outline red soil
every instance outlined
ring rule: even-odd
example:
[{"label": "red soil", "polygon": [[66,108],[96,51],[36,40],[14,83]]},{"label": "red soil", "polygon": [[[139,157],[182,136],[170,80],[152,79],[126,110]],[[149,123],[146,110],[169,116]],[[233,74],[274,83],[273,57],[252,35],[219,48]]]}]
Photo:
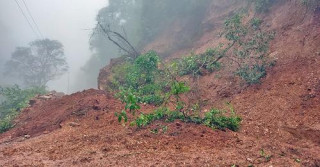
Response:
[{"label": "red soil", "polygon": [[[276,66],[269,70],[267,77],[263,79],[262,84],[248,87],[240,86],[227,77],[217,79],[216,74],[211,74],[200,78],[200,93],[202,98],[208,100],[207,108],[220,105],[229,100],[243,120],[240,132],[222,131],[215,131],[202,125],[188,124],[177,121],[172,123],[156,122],[148,127],[140,130],[129,126],[123,126],[118,123],[114,113],[121,111],[123,106],[119,101],[99,90],[88,90],[59,98],[37,103],[23,112],[16,121],[17,125],[12,130],[0,135],[0,166],[230,166],[234,165],[247,166],[251,164],[255,166],[320,166],[320,39],[320,14],[319,9],[305,13],[305,8],[294,1],[280,2],[273,7],[267,16],[262,15],[264,22],[264,28],[276,31],[276,38],[272,43],[270,55],[277,60]],[[216,36],[217,30],[208,31],[195,45],[193,50],[200,52],[216,43]],[[163,125],[168,126],[168,131],[164,133],[154,134],[149,131],[153,128],[159,127]],[[207,17],[207,22],[222,21],[224,14],[216,18]],[[153,108],[145,105],[141,111],[149,111]],[[261,156],[261,150],[265,151],[265,156]]]}]

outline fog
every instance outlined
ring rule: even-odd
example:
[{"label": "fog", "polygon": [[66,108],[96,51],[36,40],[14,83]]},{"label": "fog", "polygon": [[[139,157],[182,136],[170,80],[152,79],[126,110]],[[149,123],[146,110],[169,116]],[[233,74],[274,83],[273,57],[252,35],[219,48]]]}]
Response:
[{"label": "fog", "polygon": [[[154,42],[162,33],[167,31],[171,32],[170,25],[177,22],[182,28],[174,32],[173,40],[161,49],[155,49],[163,58],[178,50],[190,46],[195,37],[200,36],[204,29],[200,25],[210,1],[208,0],[197,1],[193,0],[176,1],[168,0],[155,1],[143,0],[96,0],[92,1],[86,0],[1,0],[0,5],[0,35],[1,33],[0,58],[1,62],[0,75],[4,73],[3,71],[5,62],[17,51],[16,47],[30,47],[29,45],[33,40],[46,38],[59,41],[63,44],[69,71],[58,79],[47,82],[44,85],[48,86],[49,90],[55,90],[70,93],[90,88],[97,88],[97,79],[100,69],[109,63],[111,58],[131,54],[126,52],[106,37],[107,33],[103,33],[97,23],[106,28],[111,28],[107,31],[116,31],[123,35],[131,44],[123,44],[124,41],[116,41],[125,47],[132,44],[137,55],[144,52],[148,44]],[[3,76],[1,76],[0,85],[11,85],[17,83],[21,85],[22,81]],[[28,19],[25,18],[19,7],[21,7]],[[20,74],[28,74],[24,70],[20,70]],[[37,64],[37,60],[33,60],[32,63]],[[34,79],[35,73],[29,78]],[[29,16],[28,8],[33,18]],[[51,74],[41,69],[43,73]],[[24,52],[21,57],[26,57]],[[14,63],[10,67],[14,67]]]},{"label": "fog", "polygon": [[[64,45],[64,49],[67,61],[69,65],[69,72],[61,77],[57,80],[49,82],[48,86],[50,90],[55,90],[69,93],[84,89],[91,87],[90,86],[76,82],[76,77],[79,77],[79,73],[80,69],[90,57],[91,53],[89,47],[89,40],[92,28],[96,25],[95,19],[97,14],[100,9],[108,5],[108,0],[25,0],[25,1],[41,32],[45,38],[53,39],[59,41]],[[10,57],[15,48],[19,46],[27,46],[29,42],[40,38],[40,35],[35,34],[22,14],[19,10],[18,6],[14,0],[1,0],[0,3],[0,65],[0,84],[4,85],[13,83],[6,77],[2,76],[4,64]],[[18,0],[20,6],[26,11],[22,1]],[[90,85],[93,87],[96,85]]]}]

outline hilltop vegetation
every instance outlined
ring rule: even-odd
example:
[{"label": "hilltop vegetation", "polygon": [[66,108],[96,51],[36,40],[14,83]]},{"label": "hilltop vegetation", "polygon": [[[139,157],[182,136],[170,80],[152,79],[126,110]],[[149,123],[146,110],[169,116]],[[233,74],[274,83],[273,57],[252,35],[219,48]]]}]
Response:
[{"label": "hilltop vegetation", "polygon": [[[231,108],[231,116],[223,115],[221,111],[213,109],[208,113],[204,113],[199,98],[197,103],[188,99],[190,88],[186,82],[181,81],[181,77],[189,75],[196,80],[203,75],[235,66],[234,75],[239,77],[248,85],[261,83],[259,82],[266,74],[266,69],[272,66],[275,62],[267,57],[270,42],[274,37],[274,32],[265,32],[260,28],[262,20],[255,18],[251,18],[248,22],[243,21],[246,16],[245,12],[240,12],[225,20],[224,25],[224,30],[221,35],[229,42],[221,43],[216,47],[198,55],[194,54],[166,63],[153,51],[141,55],[136,58],[129,56],[124,56],[121,63],[117,64],[112,67],[109,81],[105,87],[109,92],[114,92],[121,101],[126,104],[125,109],[121,112],[116,114],[120,121],[128,121],[127,111],[134,115],[139,111],[141,103],[153,104],[161,107],[152,114],[142,114],[132,123],[140,127],[150,124],[152,121],[162,119],[169,120],[180,119],[188,122],[203,123],[211,127],[226,128],[237,130],[241,119],[235,115],[234,110]],[[215,120],[214,123],[207,123],[209,120]],[[173,104],[174,108],[169,109],[168,106]]]}]

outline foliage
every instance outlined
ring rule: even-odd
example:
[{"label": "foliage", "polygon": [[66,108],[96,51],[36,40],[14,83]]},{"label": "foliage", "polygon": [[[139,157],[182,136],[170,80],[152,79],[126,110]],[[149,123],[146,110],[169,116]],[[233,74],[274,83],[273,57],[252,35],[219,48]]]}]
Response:
[{"label": "foliage", "polygon": [[256,11],[261,13],[263,12],[267,12],[271,6],[272,4],[275,0],[250,0],[254,2],[255,8]]},{"label": "foliage", "polygon": [[164,120],[168,122],[171,122],[177,119],[184,119],[183,113],[175,111],[171,111],[167,108],[159,108],[154,111],[154,112],[149,114],[145,114],[141,113],[139,117],[137,118],[136,119],[133,123],[134,124],[138,127],[140,128],[148,125],[157,120]]},{"label": "foliage", "polygon": [[240,125],[241,119],[240,117],[236,116],[234,112],[233,113],[232,111],[230,116],[226,116],[222,114],[226,112],[216,109],[212,109],[212,110],[206,113],[205,114],[205,118],[204,116],[203,122],[205,125],[215,129],[226,129],[226,128],[231,130],[236,131],[238,130]]},{"label": "foliage", "polygon": [[116,111],[115,116],[119,117],[118,118],[118,122],[121,122],[122,120],[126,123],[128,120],[127,113],[124,111],[119,112],[121,113],[117,113]]},{"label": "foliage", "polygon": [[272,155],[265,154],[267,153],[263,150],[265,149],[261,149],[260,152],[260,157],[261,157],[265,158],[266,162],[269,162],[271,160],[272,156]]},{"label": "foliage", "polygon": [[224,21],[224,29],[223,36],[230,42],[227,45],[221,44],[214,49],[209,49],[204,53],[198,55],[192,54],[189,56],[179,59],[177,59],[172,62],[170,67],[174,74],[179,76],[188,75],[198,76],[208,72],[213,72],[221,68],[221,59],[228,59],[231,65],[236,64],[237,68],[233,73],[243,79],[246,83],[251,84],[259,83],[261,78],[263,78],[266,74],[266,68],[270,65],[272,65],[267,58],[267,53],[269,49],[269,43],[275,37],[273,32],[263,32],[260,27],[262,23],[262,20],[257,18],[253,18],[247,22],[244,22],[244,15],[238,13]]},{"label": "foliage", "polygon": [[151,133],[158,134],[161,130],[162,133],[166,133],[168,129],[168,127],[163,125],[161,125],[155,128],[150,130]]},{"label": "foliage", "polygon": [[12,122],[12,121],[16,114],[14,113],[10,114],[12,115],[6,115],[4,118],[0,119],[0,133],[2,133],[8,130],[14,126]]},{"label": "foliage", "polygon": [[133,62],[127,61],[122,64],[117,66],[113,68],[112,83],[111,89],[118,92],[117,96],[124,102],[127,103],[129,99],[126,99],[129,91],[132,96],[135,96],[136,103],[145,103],[157,105],[161,105],[163,101],[165,93],[164,90],[168,84],[162,71],[158,68],[159,60],[160,62],[158,55],[152,51],[145,54],[141,55],[136,59]]},{"label": "foliage", "polygon": [[249,85],[254,84],[260,83],[260,79],[264,77],[266,74],[266,70],[264,65],[255,65],[252,67],[246,66],[239,68],[238,69],[235,74],[239,76],[246,81]]},{"label": "foliage", "polygon": [[320,1],[318,0],[299,0],[301,1],[301,5],[302,4],[307,7],[307,8],[311,10],[315,10],[316,8],[320,7]]},{"label": "foliage", "polygon": [[231,42],[229,45],[228,49],[233,51],[226,56],[231,60],[231,62],[236,64],[238,67],[235,73],[249,84],[259,83],[260,79],[266,75],[266,69],[268,62],[267,53],[269,49],[269,45],[270,41],[274,38],[274,32],[263,32],[260,28],[262,20],[255,18],[251,19],[248,23],[243,23],[243,16],[240,14],[236,14],[230,18],[225,21],[225,33],[224,31],[225,38]]},{"label": "foliage", "polygon": [[46,92],[45,88],[43,87],[35,87],[23,90],[16,85],[12,87],[8,87],[4,88],[0,87],[0,96],[4,98],[0,105],[0,132],[3,132],[13,126],[11,122],[20,111],[28,105],[30,99],[39,94],[45,94]]},{"label": "foliage", "polygon": [[240,14],[236,14],[231,17],[225,20],[224,25],[224,35],[227,40],[232,41],[238,42],[239,41],[248,34],[248,27],[244,26],[242,22],[243,16]]},{"label": "foliage", "polygon": [[[129,112],[132,112],[134,114],[136,110],[140,109],[140,107],[138,103],[138,98],[132,91],[132,89],[123,90],[125,89],[123,89],[118,95],[124,104],[125,103],[126,103],[125,108],[125,110],[129,110]],[[120,119],[119,123],[121,121]]]},{"label": "foliage", "polygon": [[[187,103],[180,95],[190,92],[190,87],[176,78],[179,76],[188,75],[199,76],[209,72],[213,72],[221,67],[221,60],[226,59],[230,60],[231,64],[236,64],[238,68],[233,72],[249,84],[259,83],[261,78],[265,76],[269,61],[267,57],[270,41],[274,38],[274,33],[262,31],[260,27],[263,23],[261,19],[255,18],[245,22],[244,15],[240,14],[236,14],[225,21],[223,35],[230,43],[220,45],[213,49],[209,49],[204,53],[196,55],[192,53],[190,56],[175,60],[168,65],[162,63],[155,52],[149,52],[139,56],[135,59],[126,61],[120,65],[113,68],[112,81],[113,85],[112,89],[118,92],[118,96],[126,105],[126,109],[138,110],[141,107],[134,107],[140,103],[146,103],[166,106],[169,101],[175,106],[174,111],[165,110],[157,113],[145,114],[141,113],[133,123],[139,127],[145,126],[156,120],[171,120],[180,119],[187,122],[191,122],[199,124],[204,124],[210,127],[218,129],[230,129],[235,131],[239,128],[241,119],[235,115],[232,108],[231,114],[221,110],[213,109],[202,117],[200,115],[201,107],[195,107]],[[192,115],[195,110],[199,110],[198,114]],[[170,101],[173,97],[176,101]]]},{"label": "foliage", "polygon": [[189,91],[191,89],[183,82],[176,82],[178,81],[174,82],[173,83],[171,87],[171,93],[175,96],[179,96],[179,94],[185,93]]},{"label": "foliage", "polygon": [[[120,123],[123,119],[127,123],[127,110],[134,115],[135,111],[140,109],[139,103],[154,102],[154,100],[149,100],[160,98],[159,105],[164,103],[164,106],[159,108],[152,113],[148,114],[140,113],[140,115],[136,117],[135,121],[131,122],[131,125],[135,125],[140,128],[148,125],[157,120],[172,121],[179,119],[186,122],[190,122],[198,124],[203,124],[213,128],[222,129],[228,128],[234,131],[238,129],[241,119],[233,113],[233,108],[230,115],[224,115],[224,112],[214,109],[207,113],[206,113],[204,117],[200,117],[200,114],[193,115],[189,113],[199,110],[199,114],[201,110],[200,106],[192,105],[187,106],[184,100],[180,96],[190,91],[190,87],[184,82],[179,81],[176,79],[177,71],[173,73],[171,72],[177,69],[173,64],[170,69],[163,66],[164,70],[159,68],[160,60],[155,52],[148,52],[147,54],[141,55],[132,61],[127,61],[118,66],[114,67],[112,77],[114,85],[113,89],[118,92],[117,97],[121,99],[125,104],[125,110],[116,114]],[[202,64],[206,64],[193,69],[204,69],[208,64],[213,63],[218,59],[212,55],[219,54],[218,51],[208,50],[208,51],[197,56],[205,59]],[[175,110],[171,111],[166,107],[167,103],[172,98],[176,99],[173,103],[175,106]],[[180,68],[184,66],[179,66]]]},{"label": "foliage", "polygon": [[11,60],[7,62],[5,67],[7,72],[4,74],[9,75],[18,75],[25,84],[29,86],[43,87],[50,81],[63,74],[68,70],[68,67],[64,53],[63,46],[60,42],[55,40],[44,39],[42,40],[36,40],[30,43],[28,47],[18,47],[12,55]]},{"label": "foliage", "polygon": [[203,124],[212,128],[217,129],[229,129],[233,131],[237,131],[239,128],[241,120],[241,118],[235,115],[233,108],[230,115],[228,116],[224,115],[225,111],[222,111],[217,109],[213,109],[209,112],[205,113],[205,115],[203,118],[195,116],[186,116],[181,113],[182,112],[176,111],[170,111],[169,109],[165,108],[160,108],[149,114],[145,114],[141,113],[141,115],[131,124],[134,124],[139,128],[146,126],[157,120],[163,120],[167,122],[171,122],[175,120],[179,120],[198,124]]},{"label": "foliage", "polygon": [[[190,45],[195,37],[202,33],[202,29],[201,22],[209,6],[210,0],[185,0],[181,1],[163,0],[159,1],[139,0],[109,0],[109,5],[101,9],[97,15],[96,21],[101,23],[105,27],[109,26],[115,31],[124,35],[132,45],[136,48],[138,52],[141,52],[145,45],[149,43],[176,20],[182,20],[185,28],[178,34],[177,43],[166,51],[166,55],[182,47]],[[103,67],[113,58],[121,56],[125,54],[123,51],[119,51],[118,47],[108,40],[105,35],[99,31],[98,24],[93,30],[90,40],[91,49],[94,51],[92,55],[82,68],[82,74],[77,78],[79,84],[84,84],[83,87],[92,87],[97,85],[96,80],[99,74],[99,70]],[[188,13],[193,13],[190,16]],[[187,13],[189,16],[185,17]]]},{"label": "foliage", "polygon": [[215,61],[216,60],[216,56],[220,54],[219,51],[220,47],[218,47],[214,49],[209,49],[204,53],[197,55],[193,54],[193,53],[189,56],[178,59],[172,62],[171,66],[173,70],[174,71],[179,75],[181,76],[190,74],[194,76],[198,75],[202,75],[204,70],[211,72],[212,72],[219,69],[220,67],[220,63]]}]

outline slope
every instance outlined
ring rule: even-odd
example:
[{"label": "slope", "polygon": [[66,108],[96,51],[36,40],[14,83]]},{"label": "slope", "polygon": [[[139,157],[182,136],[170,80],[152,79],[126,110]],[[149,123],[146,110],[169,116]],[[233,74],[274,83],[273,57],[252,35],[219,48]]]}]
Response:
[{"label": "slope", "polygon": [[[89,90],[60,98],[37,103],[22,112],[17,121],[16,127],[0,136],[0,166],[230,166],[234,165],[243,166],[320,166],[320,54],[320,8],[309,11],[297,1],[278,1],[270,10],[268,14],[262,14],[258,16],[264,20],[263,27],[268,30],[274,30],[277,34],[270,49],[270,56],[278,61],[274,67],[268,70],[267,76],[263,79],[261,84],[252,86],[240,86],[231,75],[218,79],[215,73],[201,77],[199,90],[202,98],[208,101],[207,107],[220,105],[227,101],[233,104],[237,112],[243,119],[241,128],[239,132],[224,131],[215,131],[201,125],[189,124],[178,121],[172,123],[156,122],[148,127],[140,130],[133,127],[120,125],[114,114],[122,109],[122,104],[111,96],[100,90]],[[211,9],[203,22],[206,29],[204,34],[194,43],[193,48],[182,49],[173,54],[170,58],[178,57],[192,50],[197,53],[201,53],[207,48],[215,46],[219,41],[218,35],[224,19],[233,11],[245,5],[238,1],[227,1],[220,3],[213,1]],[[164,126],[169,128],[163,133],[151,133],[150,129],[159,128]],[[148,47],[152,48],[161,43],[165,43],[165,39],[160,38]],[[151,106],[144,106],[141,112],[148,112],[154,108]],[[225,76],[225,71],[217,73]],[[170,37],[164,32],[163,36]]]}]

